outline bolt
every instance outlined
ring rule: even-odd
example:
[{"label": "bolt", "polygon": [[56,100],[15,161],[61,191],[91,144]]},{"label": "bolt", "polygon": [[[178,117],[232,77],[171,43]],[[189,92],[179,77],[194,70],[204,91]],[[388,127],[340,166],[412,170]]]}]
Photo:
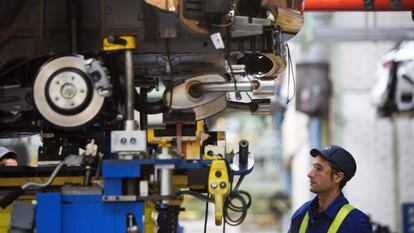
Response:
[{"label": "bolt", "polygon": [[221,183],[220,181],[220,187],[224,189],[224,187],[225,189],[227,185],[226,182],[222,181]]},{"label": "bolt", "polygon": [[122,121],[124,118],[125,117],[121,114],[118,114],[116,117],[116,118],[118,121]]},{"label": "bolt", "polygon": [[218,186],[217,182],[213,181],[210,185],[213,189],[216,189]]},{"label": "bolt", "polygon": [[136,142],[136,138],[131,138],[130,141],[131,144],[135,144]]},{"label": "bolt", "polygon": [[121,138],[120,142],[122,143],[120,144],[126,144],[127,140],[126,138]]}]

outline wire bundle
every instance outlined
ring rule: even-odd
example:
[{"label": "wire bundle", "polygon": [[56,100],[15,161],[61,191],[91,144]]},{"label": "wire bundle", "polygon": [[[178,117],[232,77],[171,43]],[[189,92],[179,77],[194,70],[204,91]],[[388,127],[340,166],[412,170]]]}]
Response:
[{"label": "wire bundle", "polygon": [[[232,226],[236,226],[242,223],[245,219],[247,215],[247,212],[251,205],[251,198],[250,194],[245,191],[239,190],[238,191],[234,191],[227,197],[225,202],[224,205],[224,217],[225,223]],[[240,216],[234,217],[231,213],[231,212],[235,213]]]},{"label": "wire bundle", "polygon": [[[247,192],[242,190],[238,190],[241,183],[246,175],[241,175],[237,182],[237,183],[231,192],[229,196],[225,199],[224,206],[224,217],[225,223],[232,226],[236,226],[241,224],[245,219],[247,215],[247,212],[251,205],[251,195]],[[238,217],[234,217],[234,215],[238,215]]]}]

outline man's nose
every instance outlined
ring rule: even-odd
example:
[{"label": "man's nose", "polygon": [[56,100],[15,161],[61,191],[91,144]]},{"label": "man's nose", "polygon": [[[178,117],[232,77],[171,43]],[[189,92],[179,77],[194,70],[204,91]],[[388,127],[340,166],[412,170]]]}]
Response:
[{"label": "man's nose", "polygon": [[312,168],[308,173],[307,175],[309,178],[313,178],[314,176],[314,172]]}]

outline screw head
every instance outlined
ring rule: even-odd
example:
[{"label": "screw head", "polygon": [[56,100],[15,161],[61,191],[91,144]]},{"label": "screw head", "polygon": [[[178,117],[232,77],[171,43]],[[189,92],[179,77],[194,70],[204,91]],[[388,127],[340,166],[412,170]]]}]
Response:
[{"label": "screw head", "polygon": [[135,139],[137,138],[131,138],[130,141],[131,144],[135,144],[137,140]]}]

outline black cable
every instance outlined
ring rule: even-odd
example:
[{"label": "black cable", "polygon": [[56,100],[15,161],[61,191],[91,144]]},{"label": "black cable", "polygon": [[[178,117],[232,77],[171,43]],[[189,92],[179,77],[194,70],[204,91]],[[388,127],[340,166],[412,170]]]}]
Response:
[{"label": "black cable", "polygon": [[[232,226],[236,226],[241,224],[245,219],[247,215],[247,212],[251,205],[251,197],[249,193],[245,191],[241,190],[238,190],[245,176],[246,175],[241,175],[233,189],[231,191],[229,196],[225,199],[224,208],[223,207],[224,213],[224,222],[229,225]],[[240,216],[235,218],[231,217],[230,212],[233,212],[233,214],[239,214]],[[236,203],[239,202],[239,205]]]},{"label": "black cable", "polygon": [[171,88],[169,101],[168,108],[168,109],[172,110],[171,109],[173,97],[173,89],[172,85],[173,81],[173,68],[171,59],[170,55],[170,51],[169,38],[166,38],[166,48],[168,64],[170,69],[170,79],[171,83],[170,84]]},{"label": "black cable", "polygon": [[14,65],[6,70],[0,74],[0,79],[7,75],[9,73],[13,71],[23,65],[27,63],[37,59],[40,58],[44,57],[48,57],[50,55],[38,55],[40,56],[35,56],[24,60]]},{"label": "black cable", "polygon": [[227,28],[232,26],[235,22],[234,16],[233,16],[230,21],[229,23],[225,24],[211,24],[212,27],[221,28]]},{"label": "black cable", "polygon": [[[290,49],[288,44],[286,42],[286,46],[288,54],[288,86],[287,99],[286,104],[287,104],[295,97],[296,93],[296,86],[294,73],[292,60],[291,57]],[[290,77],[292,74],[293,88],[293,93],[292,97],[289,97],[290,83]]]},{"label": "black cable", "polygon": [[176,193],[179,195],[190,195],[195,197],[203,201],[208,202],[214,202],[214,200],[209,197],[195,191],[189,190],[181,190]]},{"label": "black cable", "polygon": [[239,187],[245,176],[245,174],[242,174],[239,178],[236,184],[236,185],[233,190],[236,191],[237,191]]},{"label": "black cable", "polygon": [[[245,92],[245,94],[250,98],[248,99],[252,100],[252,98],[248,92]],[[245,76],[251,83],[252,81],[252,80],[248,75],[246,76]]]},{"label": "black cable", "polygon": [[[245,191],[239,190],[237,191],[233,191],[226,199],[224,205],[224,219],[227,224],[231,226],[236,226],[241,224],[245,219],[247,215],[247,212],[251,205],[251,198],[250,194]],[[240,216],[235,218],[231,217],[230,212],[231,210],[233,213],[240,214]],[[239,204],[236,203],[239,202]]]},{"label": "black cable", "polygon": [[[205,214],[204,227],[204,233],[208,232],[207,231],[207,227],[208,215],[208,210],[209,202],[206,202]],[[206,196],[209,197],[209,195]]]},{"label": "black cable", "polygon": [[[235,15],[234,13],[231,17],[230,22],[226,24],[211,24],[211,27],[222,28],[227,28],[232,26],[235,22]],[[235,11],[235,9],[237,6],[238,1],[234,1],[233,6],[231,10]]]},{"label": "black cable", "polygon": [[228,28],[226,31],[227,35],[226,36],[226,45],[224,49],[223,50],[226,62],[229,67],[230,71],[230,76],[234,83],[236,99],[239,100],[241,99],[241,95],[239,90],[238,89],[237,85],[237,81],[235,77],[230,58],[230,32]]}]

